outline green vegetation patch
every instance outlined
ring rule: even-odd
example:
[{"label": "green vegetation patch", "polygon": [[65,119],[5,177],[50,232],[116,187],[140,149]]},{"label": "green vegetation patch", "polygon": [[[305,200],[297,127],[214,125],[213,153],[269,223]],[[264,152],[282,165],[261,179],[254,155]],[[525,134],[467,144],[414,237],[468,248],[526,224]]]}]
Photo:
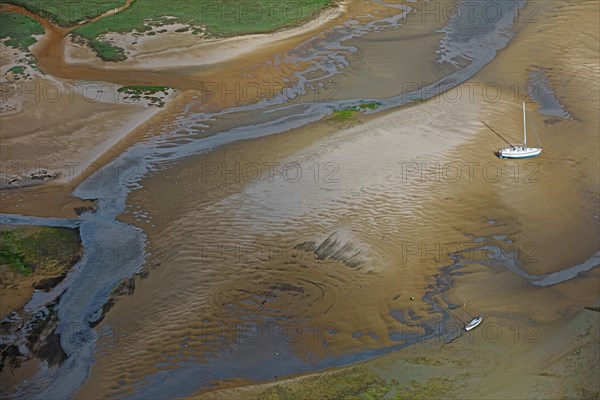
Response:
[{"label": "green vegetation patch", "polygon": [[368,103],[364,103],[359,105],[351,106],[346,107],[342,109],[336,110],[333,113],[333,118],[336,120],[341,122],[346,121],[353,119],[358,112],[368,110],[374,110],[382,104],[378,102],[370,102]]},{"label": "green vegetation patch", "polygon": [[8,265],[15,271],[24,274],[30,274],[32,271],[31,267],[27,265],[25,258],[25,245],[22,236],[17,232],[6,231],[1,233],[0,238],[0,262]]},{"label": "green vegetation patch", "polygon": [[53,275],[62,273],[78,260],[81,254],[81,243],[78,230],[63,228],[44,228],[34,229],[22,228],[24,229],[7,230],[0,232],[0,264],[8,265],[14,271],[23,275],[34,273],[42,275]]},{"label": "green vegetation patch", "polygon": [[[101,41],[99,37],[110,32],[123,33],[135,32],[156,35],[152,28],[176,23],[188,25],[194,35],[205,31],[206,35],[212,37],[225,37],[248,34],[269,32],[294,25],[313,18],[323,12],[325,8],[331,4],[333,0],[282,0],[267,2],[240,0],[215,1],[211,0],[179,0],[170,2],[158,0],[135,0],[128,8],[116,14],[82,26],[74,30],[74,34],[88,41],[93,50],[105,61],[121,61],[124,56],[123,49]],[[109,47],[119,50],[109,51]]]},{"label": "green vegetation patch", "polygon": [[344,109],[342,110],[336,110],[333,115],[336,120],[342,121],[346,121],[352,119],[358,111],[353,109]]},{"label": "green vegetation patch", "polygon": [[26,69],[24,66],[15,66],[11,68],[8,71],[16,75],[22,75],[25,73]]},{"label": "green vegetation patch", "polygon": [[164,86],[125,86],[118,89],[118,92],[123,93],[129,94],[144,95],[148,95],[155,94],[163,92],[165,93],[171,88]]},{"label": "green vegetation patch", "polygon": [[368,110],[373,110],[381,106],[381,103],[377,102],[372,102],[368,103],[359,104],[358,109],[363,110],[370,109]]},{"label": "green vegetation patch", "polygon": [[36,43],[36,39],[32,35],[40,35],[44,33],[44,28],[32,19],[20,14],[6,12],[1,14],[0,29],[0,39],[7,39],[4,43],[8,46],[25,51],[27,51],[30,46]]},{"label": "green vegetation patch", "polygon": [[91,19],[120,6],[124,4],[126,0],[98,0],[93,1],[69,0],[8,0],[7,3],[12,3],[21,6],[34,13],[52,21],[61,26],[72,26]]},{"label": "green vegetation patch", "polygon": [[150,106],[163,107],[165,104],[164,99],[158,95],[168,95],[168,91],[173,89],[165,86],[126,86],[119,89],[118,88],[118,92],[124,94],[126,99],[137,101],[146,100]]},{"label": "green vegetation patch", "polygon": [[123,49],[95,39],[93,39],[88,42],[90,46],[103,60],[108,61],[123,61],[127,59],[127,58]]}]

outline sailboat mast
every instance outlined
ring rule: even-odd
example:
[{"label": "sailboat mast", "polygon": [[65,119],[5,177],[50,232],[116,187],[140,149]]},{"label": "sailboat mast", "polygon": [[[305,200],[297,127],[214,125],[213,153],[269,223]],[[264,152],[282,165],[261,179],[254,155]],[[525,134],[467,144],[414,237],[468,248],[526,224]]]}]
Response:
[{"label": "sailboat mast", "polygon": [[525,101],[523,101],[523,114],[524,132],[524,147],[527,147],[526,140],[527,136],[526,121],[526,114]]}]

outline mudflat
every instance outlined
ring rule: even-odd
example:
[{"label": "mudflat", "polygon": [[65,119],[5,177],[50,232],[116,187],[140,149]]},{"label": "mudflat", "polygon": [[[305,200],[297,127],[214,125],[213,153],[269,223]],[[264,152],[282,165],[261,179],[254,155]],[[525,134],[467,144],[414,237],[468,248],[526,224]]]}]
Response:
[{"label": "mudflat", "polygon": [[[60,367],[50,393],[61,393],[60,378],[76,376],[78,384],[67,392],[84,399],[100,392],[113,397],[267,398],[333,398],[358,396],[412,398],[582,398],[598,396],[598,278],[599,121],[598,4],[592,1],[565,2],[521,2],[517,19],[504,27],[463,25],[447,19],[428,18],[424,4],[344,3],[344,11],[316,27],[299,28],[290,35],[279,33],[236,39],[210,51],[206,67],[160,49],[123,64],[123,77],[134,78],[148,56],[147,68],[157,68],[149,83],[177,88],[177,97],[99,158],[106,171],[127,165],[117,177],[79,175],[69,185],[3,191],[3,213],[66,217],[43,209],[36,193],[58,211],[72,208],[73,196],[92,204],[97,211],[81,217],[84,241],[100,237],[110,257],[102,263],[124,265],[122,285],[107,296],[101,271],[83,270],[81,279],[94,277],[98,284],[86,286],[95,301],[78,305],[68,298],[61,309],[79,316],[101,308],[81,331],[95,340],[70,345],[68,354],[89,367]],[[203,98],[200,80],[228,83],[231,87],[290,79],[306,91],[255,103],[235,94]],[[540,141],[545,154],[530,160],[499,160],[493,152],[504,144],[498,135],[519,141],[523,132],[521,102],[525,100],[531,144]],[[78,79],[93,70],[94,79],[106,79],[109,69],[85,64],[71,65],[66,79]],[[463,332],[464,324],[476,314],[483,314],[483,323],[470,333]],[[22,218],[7,216],[14,224]]]}]

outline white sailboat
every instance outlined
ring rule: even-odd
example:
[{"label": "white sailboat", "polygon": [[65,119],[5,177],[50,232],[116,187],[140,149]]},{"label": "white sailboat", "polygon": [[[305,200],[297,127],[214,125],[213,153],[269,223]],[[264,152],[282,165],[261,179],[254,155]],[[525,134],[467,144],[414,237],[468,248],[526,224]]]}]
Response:
[{"label": "white sailboat", "polygon": [[498,156],[501,158],[525,158],[536,157],[542,153],[542,148],[531,147],[527,147],[527,136],[526,113],[525,102],[523,102],[523,111],[524,133],[524,138],[523,145],[511,145],[511,147],[499,149]]}]

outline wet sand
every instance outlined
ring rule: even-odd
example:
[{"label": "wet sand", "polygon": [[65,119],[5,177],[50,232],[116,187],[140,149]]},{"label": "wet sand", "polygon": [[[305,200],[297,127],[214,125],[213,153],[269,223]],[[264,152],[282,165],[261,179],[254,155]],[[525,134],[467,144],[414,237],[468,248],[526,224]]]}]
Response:
[{"label": "wet sand", "polygon": [[[326,371],[317,375],[308,375],[271,383],[247,386],[226,389],[190,397],[196,399],[268,399],[294,395],[300,398],[345,396],[349,393],[357,396],[376,393],[403,393],[405,398],[425,398],[512,399],[535,398],[593,398],[597,396],[598,378],[598,366],[595,361],[599,354],[597,339],[599,335],[597,313],[585,310],[559,323],[537,325],[539,330],[533,336],[525,338],[535,331],[530,327],[528,332],[523,332],[527,322],[514,317],[510,325],[502,321],[495,321],[489,325],[491,334],[487,340],[479,331],[472,335],[465,335],[450,343],[444,343],[443,339],[421,343],[383,357],[340,370]],[[503,332],[502,336],[496,339],[495,332]],[[517,336],[517,325],[522,329]]]},{"label": "wet sand", "polygon": [[[70,183],[83,174],[87,177],[100,168],[93,163],[128,134],[156,114],[162,110],[135,105],[127,105],[110,102],[92,101],[73,90],[70,94],[66,86],[62,93],[56,82],[37,77],[34,81],[24,84],[31,88],[32,93],[27,95],[27,99],[22,112],[2,117],[2,124],[12,128],[3,130],[1,138],[3,144],[0,156],[3,161],[3,171],[7,176],[2,180],[10,181],[13,176],[20,180],[11,184],[18,185],[29,174],[43,169],[56,176],[59,183]],[[44,97],[43,93],[48,93],[54,90],[60,98],[56,101]]]},{"label": "wet sand", "polygon": [[[226,95],[222,85],[233,82],[241,88],[259,84],[262,89],[260,96],[267,98],[274,96],[282,88],[293,86],[293,75],[303,65],[274,65],[278,55],[315,34],[326,29],[349,15],[365,15],[359,2],[342,7],[348,14],[338,14],[333,18],[314,21],[306,28],[293,29],[269,35],[261,36],[261,40],[277,42],[257,50],[250,56],[240,54],[224,63],[211,66],[187,67],[183,64],[171,65],[167,68],[150,72],[136,69],[124,68],[117,73],[111,69],[94,66],[68,65],[63,57],[65,36],[70,30],[56,27],[46,20],[37,18],[48,32],[32,50],[42,71],[57,78],[65,87],[58,102],[43,97],[47,86],[53,89],[58,84],[44,85],[44,79],[32,82],[38,90],[30,96],[39,96],[42,100],[26,102],[27,109],[18,114],[7,117],[7,121],[18,126],[21,119],[46,124],[48,118],[60,117],[59,108],[73,114],[71,120],[81,125],[75,141],[72,126],[60,133],[69,139],[69,146],[62,146],[59,153],[37,154],[38,163],[66,176],[72,189],[144,136],[160,134],[168,125],[176,125],[179,118],[190,110],[214,112],[256,101],[254,96],[234,95]],[[117,85],[165,85],[180,89],[176,98],[170,101],[167,107],[152,119],[150,110],[140,110],[135,106],[121,100],[112,105],[97,101],[88,101],[96,95],[68,85],[89,82],[94,88],[101,80],[107,87],[107,97],[116,92]],[[52,209],[65,209],[74,199],[66,199],[61,191],[43,189],[36,197],[3,192],[2,212],[44,216],[52,216],[40,203],[50,204]],[[31,151],[37,151],[38,147],[19,146],[17,151],[2,155],[8,172],[22,172],[23,161]],[[247,39],[240,37],[209,44],[217,51],[223,50]],[[29,132],[32,141],[48,139],[42,130]],[[374,5],[381,13],[390,11],[383,7]],[[10,10],[20,10],[17,6],[3,5]],[[113,125],[121,125],[116,131]],[[89,132],[81,132],[84,126]],[[362,19],[374,18],[367,15]],[[14,135],[22,136],[17,130]],[[103,135],[94,134],[99,130]],[[100,116],[102,123],[96,121]],[[73,169],[78,164],[79,170]]]},{"label": "wet sand", "polygon": [[[521,25],[516,40],[470,82],[480,87],[495,81],[503,88],[504,98],[494,102],[477,91],[473,99],[463,95],[457,102],[442,98],[381,116],[359,118],[351,128],[330,120],[276,136],[234,143],[200,157],[184,160],[148,177],[129,198],[130,212],[121,218],[144,228],[150,239],[149,277],[140,282],[133,297],[123,298],[107,316],[106,327],[132,320],[136,326],[130,342],[115,344],[108,337],[99,344],[98,358],[89,381],[78,394],[81,398],[100,389],[121,397],[165,379],[178,380],[177,368],[186,368],[197,378],[227,385],[226,368],[257,380],[270,379],[251,372],[258,359],[283,372],[300,364],[323,365],[341,355],[399,345],[407,340],[400,333],[420,321],[441,318],[424,296],[431,292],[432,278],[442,266],[453,264],[444,249],[466,250],[481,242],[520,257],[519,265],[530,274],[547,274],[588,260],[598,249],[597,171],[598,123],[593,95],[598,92],[594,47],[572,37],[586,36],[584,28],[567,35],[559,28],[545,29],[546,19],[537,24]],[[542,324],[550,342],[573,330],[563,320],[597,301],[597,270],[569,282],[543,289],[508,271],[499,255],[491,260],[481,256],[465,261],[465,277],[456,278],[455,287],[441,298],[442,304],[463,304],[507,328],[516,320]],[[531,126],[536,126],[547,153],[541,159],[515,162],[498,160],[492,152],[503,143],[479,121],[517,138],[521,132],[520,96],[515,100],[510,85],[526,86],[530,69],[537,64],[551,69],[552,88],[576,119],[548,126],[532,104],[528,109]],[[296,341],[266,341],[258,353],[250,343],[232,341],[229,328],[238,324],[252,328],[268,321],[308,333]],[[246,183],[234,172],[219,176],[221,163],[245,166],[298,162],[304,177],[295,183],[277,173],[273,180]],[[449,175],[436,182],[431,171],[424,182],[418,174],[402,175],[415,161],[430,168],[452,162],[475,166],[473,180],[464,173],[458,181]],[[574,5],[549,4],[541,11],[565,19],[565,30],[576,19],[580,26],[598,24],[589,16],[597,6],[592,1]],[[526,360],[530,353],[513,350],[509,341],[497,345],[511,354],[497,363],[488,358],[498,347],[476,348],[484,354],[473,361],[474,369],[486,364],[491,369]],[[335,255],[320,260],[304,249],[318,248],[329,238],[335,242]],[[494,387],[477,386],[481,396],[493,396],[514,374],[507,373],[496,379]],[[331,163],[337,168],[334,180],[314,179],[314,169]],[[511,397],[532,389],[536,383],[523,379],[504,394]],[[553,355],[554,346],[546,345],[531,350],[542,358]],[[537,374],[541,361],[522,363],[525,374]],[[579,62],[557,56],[568,39],[570,55]],[[548,40],[548,31],[554,36],[544,52],[531,52]],[[312,334],[315,326],[327,327],[317,341]],[[497,181],[490,173],[499,170],[505,175]],[[217,165],[217,174],[207,174],[207,167]],[[219,326],[225,327],[224,340],[218,333]],[[392,357],[403,358],[403,349]],[[559,80],[569,76],[568,86]],[[427,351],[439,352],[433,344]],[[562,360],[568,352],[556,354]]]},{"label": "wet sand", "polygon": [[[128,199],[128,210],[119,218],[143,228],[149,239],[148,277],[137,278],[134,295],[121,298],[101,323],[91,376],[75,396],[85,398],[99,392],[118,397],[164,396],[164,381],[177,386],[179,397],[220,387],[243,385],[355,362],[396,350],[392,355],[364,364],[386,376],[400,363],[411,374],[419,373],[403,360],[422,352],[459,361],[474,348],[478,357],[465,362],[474,370],[495,372],[460,378],[475,387],[476,397],[518,397],[525,393],[534,394],[545,378],[525,379],[540,373],[550,357],[557,366],[551,381],[571,392],[591,380],[590,375],[561,375],[576,347],[572,340],[562,353],[555,350],[565,338],[575,338],[591,324],[590,337],[583,342],[583,366],[594,365],[598,330],[583,307],[597,304],[597,267],[572,280],[543,288],[507,269],[518,253],[520,269],[531,275],[549,274],[589,260],[598,249],[598,191],[597,40],[596,2],[569,4],[549,2],[543,6],[538,24],[519,24],[516,39],[469,82],[480,86],[496,81],[506,95],[493,102],[479,91],[454,101],[444,96],[401,109],[342,122],[332,118],[278,135],[236,142],[207,153],[164,165],[146,177]],[[553,91],[575,119],[546,124],[550,117],[537,114],[535,104],[528,105],[529,124],[536,126],[547,154],[539,159],[515,162],[497,160],[492,150],[504,144],[480,122],[516,138],[521,134],[521,93],[515,101],[512,85],[526,86],[533,65],[548,68]],[[413,348],[397,348],[411,341],[406,331],[425,333],[430,324],[450,324],[449,315],[434,306],[453,307],[467,302],[470,312],[483,312],[487,321],[508,329],[516,322],[535,322],[540,328],[540,343],[522,351],[510,341],[466,343],[462,339],[442,349],[431,340]],[[278,328],[278,339],[238,340],[236,327],[250,330],[270,324]],[[458,181],[448,169],[436,180],[436,165],[453,167],[452,161],[475,168],[471,180],[464,168]],[[252,167],[274,165],[275,174],[261,181],[245,181]],[[461,265],[448,288],[436,280],[443,266]],[[378,56],[393,66],[397,59],[388,49],[373,47],[369,59]],[[356,62],[348,70],[357,76],[369,76],[371,64]],[[422,58],[429,82],[444,72],[431,68],[432,56]],[[495,246],[496,258],[469,251],[483,244]],[[442,377],[456,374],[456,361],[440,366]],[[402,42],[408,54],[427,54],[423,47]],[[434,53],[437,41],[435,33],[421,41]],[[374,82],[372,91],[385,93],[386,79]],[[522,366],[515,382],[513,370],[495,374],[514,364]],[[281,167],[289,164],[303,176],[289,176]],[[490,173],[500,170],[504,176],[497,180]],[[354,89],[341,85],[349,98]],[[458,249],[458,261],[447,254]],[[114,336],[117,328],[124,329],[125,335]],[[405,66],[413,71],[416,61]],[[391,66],[385,76],[394,76]]]}]

